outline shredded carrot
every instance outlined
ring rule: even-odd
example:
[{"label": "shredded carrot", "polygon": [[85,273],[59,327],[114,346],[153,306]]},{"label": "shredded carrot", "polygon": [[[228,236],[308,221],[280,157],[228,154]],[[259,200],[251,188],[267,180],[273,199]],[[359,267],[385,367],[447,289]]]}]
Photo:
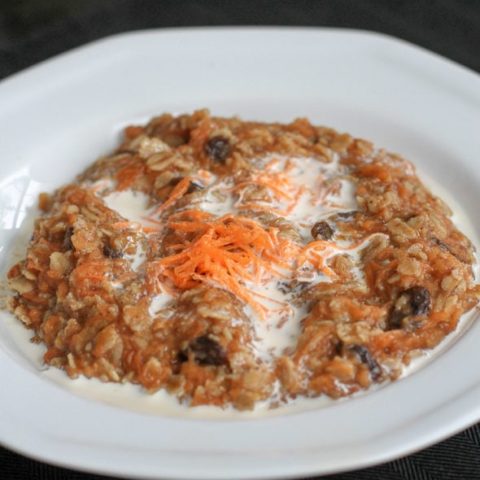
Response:
[{"label": "shredded carrot", "polygon": [[274,213],[280,216],[284,216],[288,215],[288,211],[284,211],[279,209],[277,209],[268,205],[264,205],[257,203],[245,203],[243,204],[242,204],[234,205],[244,210],[260,211],[264,211],[270,213]]},{"label": "shredded carrot", "polygon": [[169,218],[170,220],[177,219],[185,219],[200,220],[204,220],[213,218],[211,213],[195,209],[182,210],[183,211],[172,214]]},{"label": "shredded carrot", "polygon": [[128,139],[132,139],[140,135],[144,132],[144,128],[139,126],[127,126],[124,131],[125,137]]},{"label": "shredded carrot", "polygon": [[90,187],[90,190],[95,193],[100,191],[105,188],[108,187],[109,183],[109,181],[105,180],[97,182],[96,181],[96,185]]},{"label": "shredded carrot", "polygon": [[173,189],[166,201],[161,204],[156,210],[155,213],[159,214],[175,204],[187,191],[190,185],[191,181],[191,177],[184,177]]},{"label": "shredded carrot", "polygon": [[365,177],[374,177],[378,179],[383,182],[391,182],[391,173],[389,169],[383,165],[376,163],[371,163],[369,164],[363,164],[357,168],[357,173]]},{"label": "shredded carrot", "polygon": [[131,223],[133,222],[127,221],[118,221],[120,222],[115,222],[112,224],[111,225],[113,228],[120,229],[133,227],[135,225]]},{"label": "shredded carrot", "polygon": [[283,307],[279,309],[275,309],[280,311],[283,310],[286,305],[285,304],[285,303],[267,296],[258,292],[252,291],[252,295],[270,301],[270,302],[278,304],[282,306]]},{"label": "shredded carrot", "polygon": [[319,250],[322,251],[326,250],[329,246],[328,242],[321,240],[310,242],[310,243],[304,247],[300,253],[297,258],[297,268],[301,267],[307,262],[314,266],[318,270],[330,277],[335,276],[335,272],[324,264],[325,257],[319,253]]},{"label": "shredded carrot", "polygon": [[131,186],[138,177],[143,173],[144,169],[144,165],[137,162],[133,163],[130,163],[124,167],[119,170],[116,174],[117,186],[117,190],[121,191],[126,189]]},{"label": "shredded carrot", "polygon": [[287,161],[282,171],[272,171],[272,169],[278,165],[279,161],[277,158],[272,158],[264,167],[262,171],[255,171],[246,179],[236,184],[232,190],[235,191],[241,190],[250,185],[256,185],[268,189],[269,193],[278,201],[282,202],[281,208],[275,208],[271,206],[262,204],[265,202],[250,202],[246,204],[242,204],[243,198],[241,197],[236,207],[245,208],[252,210],[265,211],[278,214],[282,216],[286,216],[296,208],[300,199],[307,189],[304,185],[299,185],[294,183],[290,174],[295,165],[291,160]]},{"label": "shredded carrot", "polygon": [[[169,255],[151,263],[147,275],[147,282],[153,288],[161,288],[165,285],[178,290],[186,290],[203,283],[215,285],[224,288],[249,305],[263,318],[270,309],[258,302],[262,299],[282,304],[250,289],[248,283],[261,284],[266,280],[274,278],[291,278],[294,271],[302,268],[308,263],[310,267],[331,277],[337,274],[324,263],[330,252],[332,244],[324,241],[315,241],[303,246],[279,234],[279,228],[264,228],[256,221],[246,217],[228,214],[218,218],[207,212],[195,209],[173,213],[162,223],[176,233],[175,241],[168,245]],[[253,185],[265,188],[278,203],[278,208],[273,208],[261,201],[244,202],[241,194],[235,208],[248,209],[278,214],[284,216],[293,211],[308,188],[292,182],[290,172],[296,165],[289,161],[281,171],[274,171],[280,161],[273,157],[261,171],[253,171],[229,190],[237,192]],[[186,177],[177,184],[163,204],[156,209],[155,214],[161,214],[176,203],[187,191],[193,179]],[[209,127],[206,123],[197,133],[202,138]],[[208,181],[210,177],[203,170],[198,173],[199,178]]]},{"label": "shredded carrot", "polygon": [[[260,282],[265,275],[275,274],[274,266],[286,267],[288,257],[298,250],[287,246],[288,240],[284,239],[278,240],[277,236],[266,230],[254,220],[242,216],[226,215],[217,219],[206,220],[203,212],[186,211],[173,216],[177,218],[169,223],[170,229],[194,235],[192,240],[185,240],[182,251],[163,258],[157,262],[157,268],[154,273],[158,277],[170,280],[175,287],[181,290],[189,289],[201,283],[210,283],[220,285],[247,303],[264,318],[266,313],[264,306],[253,299],[253,292],[245,286],[245,281]],[[177,244],[175,250],[182,245]],[[195,217],[203,218],[198,221]]]},{"label": "shredded carrot", "polygon": [[295,194],[293,200],[287,210],[288,213],[291,213],[295,208],[300,198],[303,194],[305,192],[305,188],[303,186],[299,188]]},{"label": "shredded carrot", "polygon": [[106,270],[106,266],[105,261],[88,261],[77,265],[73,273],[76,279],[80,281],[88,280],[98,282],[103,280]]},{"label": "shredded carrot", "polygon": [[[151,223],[159,227],[161,227],[164,226],[165,222],[161,221],[150,216],[142,216],[142,219]],[[158,228],[160,229],[162,228]]]},{"label": "shredded carrot", "polygon": [[284,172],[255,172],[249,179],[239,183],[233,188],[236,190],[241,189],[249,185],[257,185],[269,188],[276,197],[280,199],[293,200],[297,189],[293,185]]},{"label": "shredded carrot", "polygon": [[161,229],[159,227],[147,226],[142,226],[142,230],[146,233],[152,233],[157,232]]}]

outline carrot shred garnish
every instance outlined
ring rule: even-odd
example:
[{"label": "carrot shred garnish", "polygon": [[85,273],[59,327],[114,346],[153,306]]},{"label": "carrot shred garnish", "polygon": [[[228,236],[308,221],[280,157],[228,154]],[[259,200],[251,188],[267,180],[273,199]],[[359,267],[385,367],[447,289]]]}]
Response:
[{"label": "carrot shred garnish", "polygon": [[[182,250],[156,261],[155,275],[169,281],[177,288],[181,290],[189,289],[201,283],[209,283],[218,285],[226,289],[248,304],[263,318],[266,314],[266,308],[256,301],[253,292],[247,287],[246,282],[261,282],[266,275],[278,275],[273,266],[288,268],[288,260],[294,260],[293,253],[299,249],[287,245],[290,241],[277,237],[253,220],[245,217],[229,215],[216,219],[206,217],[203,212],[187,211],[172,215],[176,220],[168,223],[169,227],[182,234],[188,234],[188,239],[184,238],[184,244],[179,243],[174,245],[172,250]],[[195,217],[204,218],[197,221]],[[189,239],[193,233],[193,239]]]}]

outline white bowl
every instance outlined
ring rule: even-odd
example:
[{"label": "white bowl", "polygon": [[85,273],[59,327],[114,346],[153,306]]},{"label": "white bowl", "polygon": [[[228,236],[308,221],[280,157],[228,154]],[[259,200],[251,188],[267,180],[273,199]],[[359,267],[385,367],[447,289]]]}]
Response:
[{"label": "white bowl", "polygon": [[[372,33],[332,29],[220,28],[152,31],[115,36],[75,50],[27,70],[0,83],[0,244],[2,272],[15,260],[12,249],[40,190],[49,190],[69,180],[96,157],[115,146],[121,126],[163,111],[186,112],[208,106],[215,115],[238,114],[246,119],[288,121],[298,116],[367,138],[414,161],[433,180],[448,190],[473,220],[474,234],[480,230],[477,212],[480,171],[477,165],[480,148],[480,77],[465,68],[399,40]],[[208,479],[275,478],[322,474],[372,465],[418,450],[468,426],[480,418],[480,327],[477,323],[425,368],[404,379],[374,392],[324,408],[271,417],[202,419],[144,413],[106,404],[58,382],[40,367],[39,356],[30,355],[29,334],[10,314],[0,313],[0,441],[8,447],[38,459],[78,469],[131,477]]]}]

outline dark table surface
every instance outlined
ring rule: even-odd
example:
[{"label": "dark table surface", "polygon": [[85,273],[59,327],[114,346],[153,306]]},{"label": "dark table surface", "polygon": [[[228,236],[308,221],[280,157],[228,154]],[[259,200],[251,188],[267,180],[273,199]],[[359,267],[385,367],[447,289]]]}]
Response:
[{"label": "dark table surface", "polygon": [[[90,41],[116,33],[140,29],[185,26],[232,25],[284,25],[341,27],[365,29],[387,33],[415,43],[480,72],[480,0],[296,0],[107,0],[0,0],[0,79],[52,56]],[[404,458],[372,468],[325,477],[330,480],[402,479],[435,480],[480,479],[480,426],[476,425],[465,431],[434,446]],[[108,478],[54,467],[31,460],[0,447],[0,480],[98,480]]]}]

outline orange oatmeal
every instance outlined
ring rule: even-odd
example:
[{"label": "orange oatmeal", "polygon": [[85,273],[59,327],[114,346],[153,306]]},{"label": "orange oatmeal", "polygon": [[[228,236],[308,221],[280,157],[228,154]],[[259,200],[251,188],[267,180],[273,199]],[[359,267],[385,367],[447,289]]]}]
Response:
[{"label": "orange oatmeal", "polygon": [[10,308],[46,347],[44,362],[63,369],[72,378],[82,375],[110,382],[132,382],[152,392],[163,388],[190,405],[233,406],[241,410],[252,409],[258,401],[270,401],[273,406],[298,396],[339,398],[399,377],[405,365],[421,352],[433,348],[455,329],[461,316],[477,304],[480,291],[473,274],[474,247],[452,222],[450,209],[421,184],[410,161],[373,146],[370,142],[298,119],[288,125],[253,122],[214,117],[204,110],[188,115],[155,117],[145,126],[127,126],[122,143],[113,154],[96,160],[76,181],[40,198],[41,215],[37,220],[25,257],[7,273],[12,291]]}]

